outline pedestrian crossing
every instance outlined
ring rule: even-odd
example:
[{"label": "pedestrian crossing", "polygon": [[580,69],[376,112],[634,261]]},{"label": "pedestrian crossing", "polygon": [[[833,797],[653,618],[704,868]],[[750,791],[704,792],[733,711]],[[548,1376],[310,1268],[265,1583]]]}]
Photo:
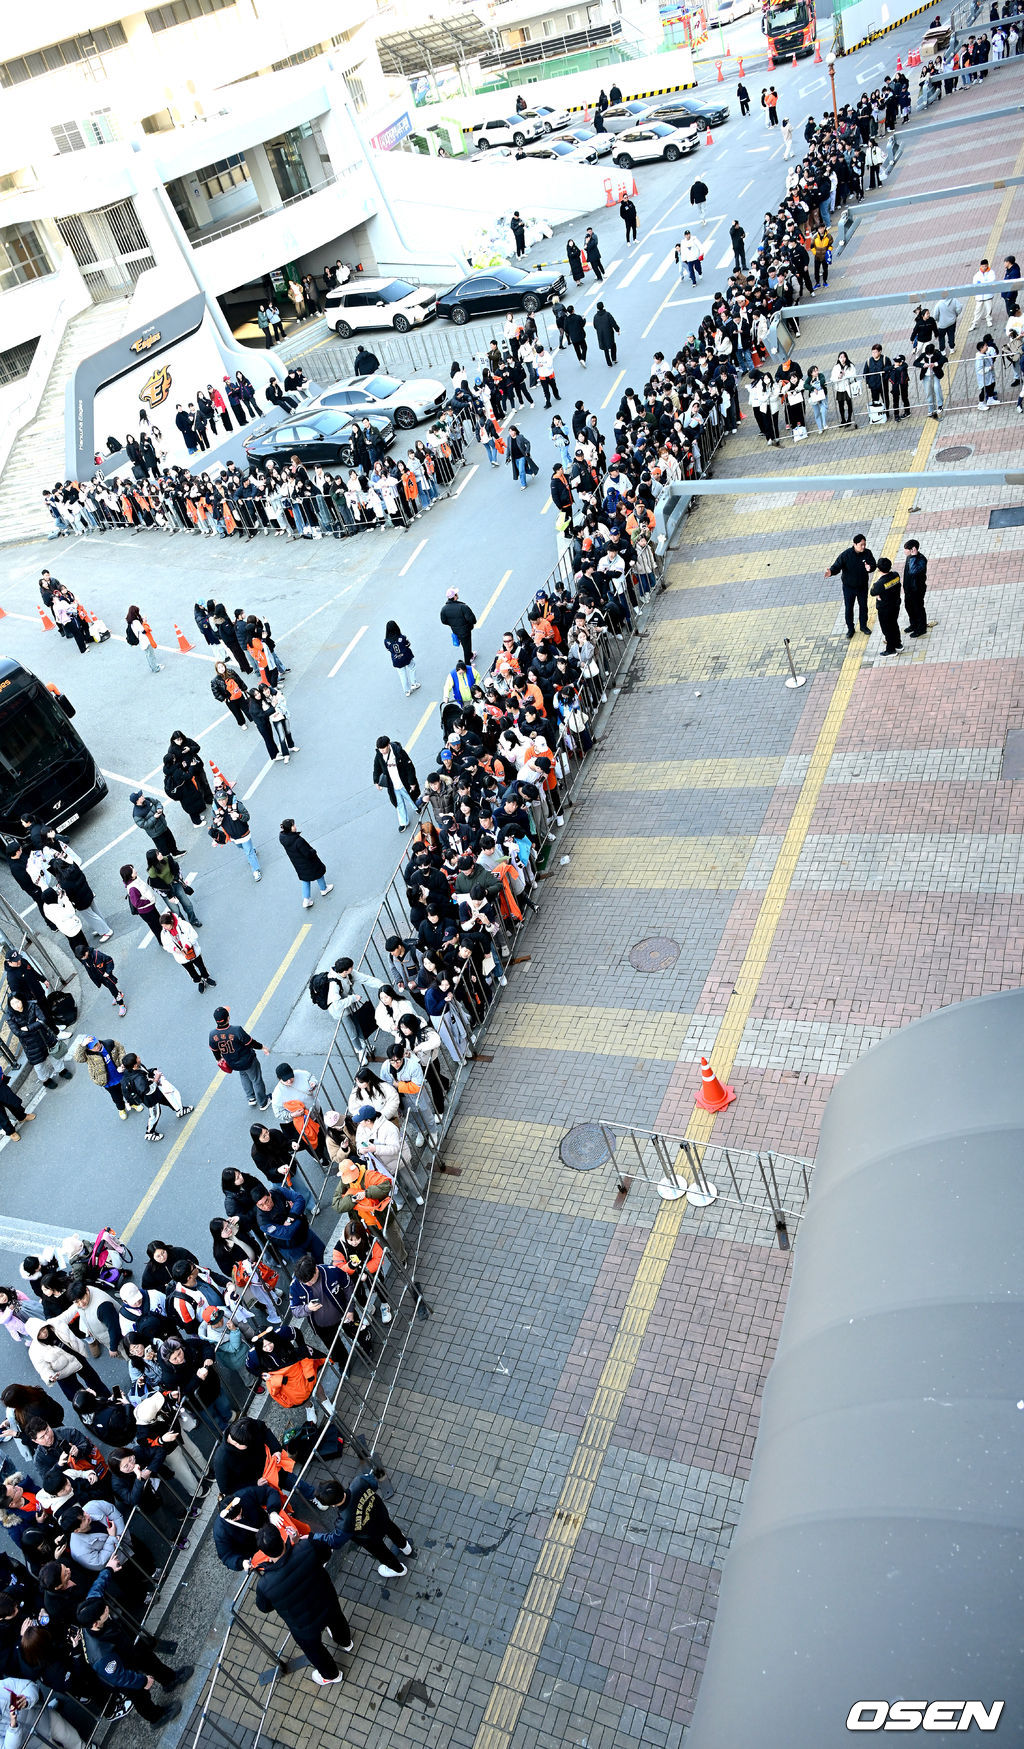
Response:
[{"label": "pedestrian crossing", "polygon": [[618,290],[624,290],[638,278],[652,258],[652,252],[644,251],[636,258],[629,270],[618,283]]}]

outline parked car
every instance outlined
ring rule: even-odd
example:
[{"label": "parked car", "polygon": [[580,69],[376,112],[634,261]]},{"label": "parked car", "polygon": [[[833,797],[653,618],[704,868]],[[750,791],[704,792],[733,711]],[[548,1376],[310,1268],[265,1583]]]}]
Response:
[{"label": "parked car", "polygon": [[528,272],[509,266],[480,270],[454,285],[437,298],[437,312],[461,326],[471,316],[483,316],[521,310],[532,313],[566,291],[564,274],[548,269],[535,269]]},{"label": "parked car", "polygon": [[595,164],[598,159],[598,153],[591,142],[578,142],[561,138],[548,138],[524,148],[515,155],[521,159],[536,159],[581,164]]},{"label": "parked car", "polygon": [[611,154],[616,136],[605,133],[599,133],[590,125],[582,123],[562,131],[558,137],[578,144],[591,146],[599,158]]},{"label": "parked car", "polygon": [[759,9],[758,0],[718,0],[709,18],[709,24],[724,26]]},{"label": "parked car", "polygon": [[570,124],[571,119],[569,111],[548,105],[539,105],[535,108],[529,108],[518,113],[527,119],[536,120],[543,134],[559,131]]},{"label": "parked car", "polygon": [[638,125],[648,116],[651,108],[650,101],[628,100],[619,104],[609,106],[603,113],[604,131],[615,134]]},{"label": "parked car", "polygon": [[471,124],[462,131],[472,146],[479,150],[485,150],[495,145],[520,147],[539,136],[542,130],[538,120],[513,114],[509,116],[497,116],[482,122]]},{"label": "parked car", "polygon": [[723,125],[729,118],[730,112],[728,104],[714,101],[704,101],[679,94],[656,101],[649,106],[648,119],[667,122],[671,125],[686,125],[689,121],[701,127],[715,127]]},{"label": "parked car", "polygon": [[374,412],[387,414],[400,429],[408,430],[424,419],[437,417],[445,405],[447,394],[445,386],[437,380],[415,376],[402,380],[379,372],[369,376],[354,376],[335,383],[317,399],[315,406],[342,410],[357,419]]},{"label": "parked car", "polygon": [[659,159],[672,162],[697,149],[699,145],[699,136],[696,130],[673,127],[661,122],[655,122],[620,133],[617,137],[613,156],[615,165],[627,169],[638,163]]},{"label": "parked car", "polygon": [[390,328],[400,334],[436,316],[436,290],[416,287],[404,280],[357,276],[328,292],[325,301],[326,322],[345,340],[354,332],[378,328]]},{"label": "parked car", "polygon": [[[245,443],[245,452],[249,466],[262,469],[271,461],[286,466],[293,454],[306,464],[321,463],[327,466],[351,466],[353,459],[351,436],[355,420],[350,414],[337,409],[313,406],[291,421],[278,425]],[[387,448],[393,443],[395,434],[393,421],[385,415],[370,414],[371,425],[381,434]]]}]

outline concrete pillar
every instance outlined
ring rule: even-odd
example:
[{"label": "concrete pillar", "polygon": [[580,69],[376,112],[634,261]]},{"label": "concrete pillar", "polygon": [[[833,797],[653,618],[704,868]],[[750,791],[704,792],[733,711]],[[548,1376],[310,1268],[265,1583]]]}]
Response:
[{"label": "concrete pillar", "polygon": [[272,210],[280,206],[283,201],[273,174],[265,147],[260,144],[246,149],[244,156],[251,182],[259,200],[260,207],[264,212]]}]

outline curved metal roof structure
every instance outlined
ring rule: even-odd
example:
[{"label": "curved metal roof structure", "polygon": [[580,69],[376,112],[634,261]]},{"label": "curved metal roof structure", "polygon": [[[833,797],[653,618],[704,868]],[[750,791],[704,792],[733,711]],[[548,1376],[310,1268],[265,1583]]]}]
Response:
[{"label": "curved metal roof structure", "polygon": [[861,1058],[835,1087],[825,1115],[810,1202],[796,1249],[791,1288],[775,1362],[769,1375],[747,1497],[730,1554],[687,1749],[850,1749],[847,1715],[856,1701],[1005,1700],[998,1741],[1024,1742],[1024,990],[1015,990],[943,1009],[893,1035]]}]

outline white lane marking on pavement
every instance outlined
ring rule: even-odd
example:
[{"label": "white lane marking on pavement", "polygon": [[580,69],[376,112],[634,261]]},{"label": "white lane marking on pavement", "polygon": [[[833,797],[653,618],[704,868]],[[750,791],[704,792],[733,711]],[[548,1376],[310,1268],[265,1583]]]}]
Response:
[{"label": "white lane marking on pavement", "polygon": [[[128,838],[134,836],[137,828],[133,825],[112,840],[92,856],[85,860],[83,867],[87,868],[93,865],[111,850]],[[21,914],[27,915],[27,912]]]},{"label": "white lane marking on pavement", "polygon": [[262,782],[276,761],[267,760],[255,779],[243,795],[243,802],[248,802]]},{"label": "white lane marking on pavement", "polygon": [[821,77],[800,88],[800,95],[805,96],[812,92],[825,86],[825,77]]},{"label": "white lane marking on pavement", "polygon": [[369,628],[364,624],[353,637],[329,673],[328,678],[333,678]]},{"label": "white lane marking on pavement", "polygon": [[737,200],[742,199],[744,196],[754,184],[752,178],[744,187],[737,196]]},{"label": "white lane marking on pavement", "polygon": [[196,878],[196,871],[188,871],[184,877],[184,885],[189,886],[193,885]]},{"label": "white lane marking on pavement", "polygon": [[674,266],[674,256],[675,244],[670,249],[661,263],[650,276],[650,283],[655,283],[662,279],[667,271]]},{"label": "white lane marking on pavement", "polygon": [[770,151],[772,149],[767,145],[766,145],[755,148],[747,148],[748,154],[756,154]]},{"label": "white lane marking on pavement", "polygon": [[[0,1222],[0,1250],[22,1255],[31,1254],[45,1257],[64,1245],[74,1234],[73,1230],[47,1226],[35,1221],[26,1221],[4,1216]],[[38,1103],[36,1099],[29,1102],[30,1109]]]},{"label": "white lane marking on pavement", "polygon": [[331,605],[342,600],[355,589],[357,583],[353,582],[313,610],[302,619],[283,633],[278,633],[279,637],[288,638],[312,619]]},{"label": "white lane marking on pavement", "polygon": [[479,464],[473,464],[469,469],[461,483],[453,495],[454,499],[460,496],[462,492],[473,476],[478,470]]},{"label": "white lane marking on pavement", "polygon": [[137,942],[136,946],[139,951],[145,951],[151,944],[154,939],[153,933],[147,925],[143,931],[142,939]]},{"label": "white lane marking on pavement", "polygon": [[784,142],[781,142],[779,146],[771,153],[770,162],[774,160],[784,149]]},{"label": "white lane marking on pavement", "polygon": [[857,74],[857,84],[863,84],[873,77],[876,72],[885,70],[885,62],[879,62],[866,69],[862,72]]},{"label": "white lane marking on pavement", "polygon": [[431,717],[434,710],[438,708],[437,701],[431,701],[425,708],[421,717],[415,729],[405,743],[406,750],[409,751],[415,744]]},{"label": "white lane marking on pavement", "polygon": [[716,264],[716,271],[731,266],[733,259],[733,252],[731,247],[724,252],[722,257]]},{"label": "white lane marking on pavement", "polygon": [[715,156],[712,162],[715,162],[719,161],[726,156],[727,148],[723,147]]},{"label": "white lane marking on pavement", "polygon": [[[127,777],[103,768],[102,773],[104,777],[111,781],[115,781],[126,785],[133,789],[144,789],[148,787],[145,781]],[[162,790],[153,793],[163,794]]]},{"label": "white lane marking on pavement", "polygon": [[398,573],[400,577],[404,576],[409,570],[427,543],[429,537],[424,537],[419,543],[404,565],[401,568]]},{"label": "white lane marking on pavement", "polygon": [[617,289],[620,291],[627,288],[642,271],[651,258],[651,251],[641,253],[634,261],[633,264],[621,281]]},{"label": "white lane marking on pavement", "polygon": [[688,194],[682,194],[659,215],[657,224],[648,231],[640,241],[641,248],[653,236],[664,230],[672,228],[665,225],[664,221],[683,201],[688,199]]},{"label": "white lane marking on pavement", "polygon": [[507,569],[490,597],[476,623],[479,628],[486,620],[499,596],[512,575],[512,569]]},{"label": "white lane marking on pavement", "polygon": [[618,386],[622,381],[626,373],[624,367],[617,375],[612,383],[608,393],[601,404],[602,410],[608,406],[617,392]]}]

